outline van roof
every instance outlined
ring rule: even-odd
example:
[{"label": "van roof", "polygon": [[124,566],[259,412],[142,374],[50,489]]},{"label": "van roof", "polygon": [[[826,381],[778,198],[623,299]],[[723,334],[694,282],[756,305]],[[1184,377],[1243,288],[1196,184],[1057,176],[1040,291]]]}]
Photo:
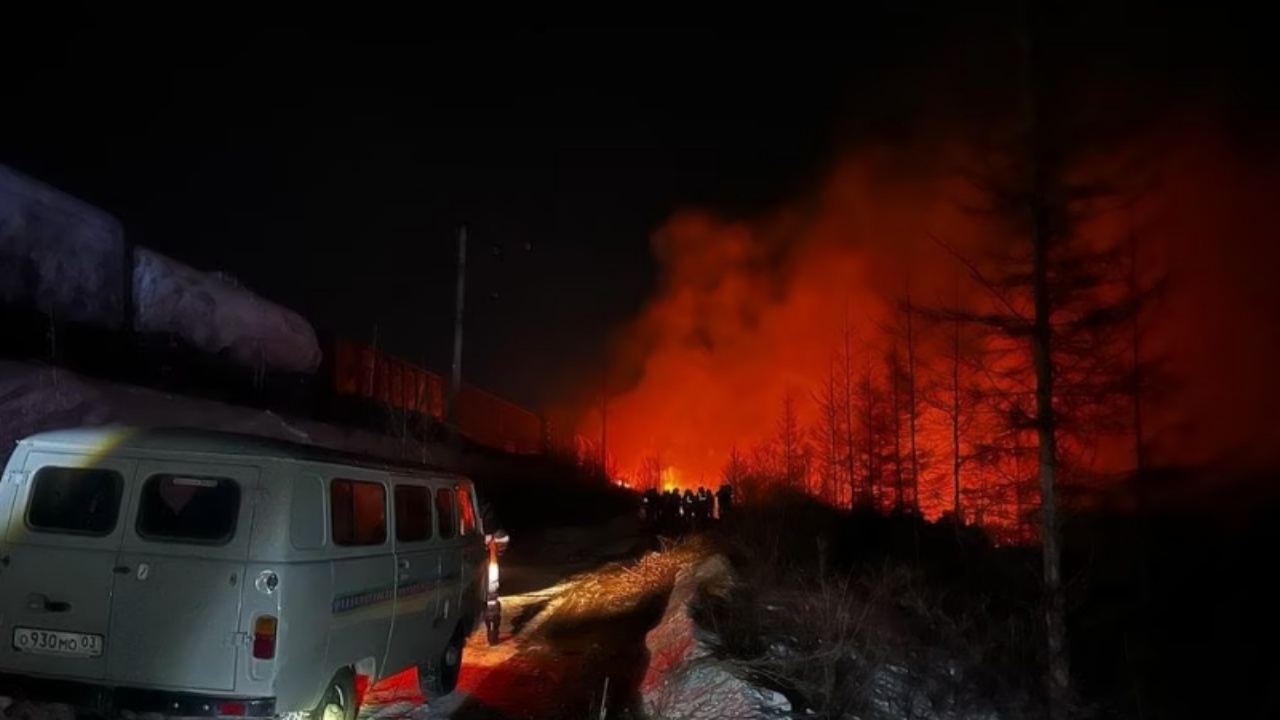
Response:
[{"label": "van roof", "polygon": [[398,461],[318,446],[243,433],[195,428],[174,427],[148,428],[125,426],[100,426],[58,430],[39,433],[20,440],[19,444],[42,448],[54,447],[66,449],[105,451],[136,450],[158,452],[189,452],[246,457],[320,462],[410,473],[429,473],[461,478],[460,474],[438,466]]}]

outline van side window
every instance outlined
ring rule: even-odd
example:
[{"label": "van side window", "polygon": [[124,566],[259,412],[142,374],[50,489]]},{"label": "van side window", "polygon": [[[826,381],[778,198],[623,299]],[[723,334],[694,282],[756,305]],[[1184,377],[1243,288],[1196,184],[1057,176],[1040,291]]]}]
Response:
[{"label": "van side window", "polygon": [[394,489],[396,533],[397,542],[416,542],[428,540],[432,535],[432,520],[430,490],[425,487],[397,484]]},{"label": "van side window", "polygon": [[459,534],[464,537],[476,534],[478,530],[478,523],[472,495],[469,488],[465,486],[458,486],[457,495],[459,522]]},{"label": "van side window", "polygon": [[136,524],[137,534],[143,538],[149,540],[207,544],[223,544],[231,540],[235,531],[240,507],[241,491],[239,485],[231,479],[216,477],[196,477],[167,474],[157,474],[148,478],[143,486]]},{"label": "van side window", "polygon": [[34,476],[26,521],[30,529],[46,532],[104,537],[111,534],[116,526],[123,487],[123,477],[114,470],[91,468],[72,468],[47,466],[39,469]]},{"label": "van side window", "polygon": [[452,539],[456,533],[455,497],[452,489],[442,488],[436,491],[436,507],[439,529],[439,537],[443,539]]},{"label": "van side window", "polygon": [[366,546],[383,544],[386,540],[386,489],[381,483],[356,481],[344,479],[333,479],[330,483],[331,534],[334,544],[341,546]]}]

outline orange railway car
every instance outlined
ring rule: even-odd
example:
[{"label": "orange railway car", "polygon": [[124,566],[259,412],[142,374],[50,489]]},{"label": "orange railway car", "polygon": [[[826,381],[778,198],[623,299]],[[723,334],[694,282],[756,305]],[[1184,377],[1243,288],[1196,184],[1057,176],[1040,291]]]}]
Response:
[{"label": "orange railway car", "polygon": [[[439,420],[444,420],[446,382],[440,375],[393,357],[370,346],[339,340],[335,349],[333,366],[335,391],[341,395],[356,396],[397,408],[422,413]],[[462,433],[480,444],[517,454],[540,454],[546,450],[545,424],[539,415],[464,382],[458,398],[458,423]]]}]

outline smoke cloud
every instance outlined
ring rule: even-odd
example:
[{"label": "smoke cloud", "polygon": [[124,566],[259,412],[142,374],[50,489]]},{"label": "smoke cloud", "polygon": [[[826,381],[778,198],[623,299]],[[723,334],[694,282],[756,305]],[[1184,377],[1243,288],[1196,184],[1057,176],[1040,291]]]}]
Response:
[{"label": "smoke cloud", "polygon": [[[812,192],[748,218],[726,218],[707,208],[690,208],[669,218],[652,236],[652,249],[662,268],[662,282],[648,307],[619,335],[608,419],[608,446],[617,474],[634,477],[646,459],[659,458],[668,479],[684,485],[717,484],[730,453],[774,435],[785,397],[792,396],[802,425],[818,423],[816,395],[842,345],[844,327],[852,327],[855,354],[878,362],[898,338],[898,303],[909,294],[914,305],[940,307],[981,302],[982,291],[956,257],[983,258],[1006,241],[974,208],[981,198],[962,169],[982,161],[986,139],[1007,131],[998,108],[1010,106],[1006,88],[992,88],[986,78],[1011,58],[1002,49],[966,67],[924,71],[916,80],[932,87],[909,114],[911,95],[900,91],[888,115],[913,119],[886,131],[882,123],[864,121],[857,136],[838,145],[826,174]],[[1280,285],[1270,277],[1280,255],[1280,218],[1272,208],[1280,182],[1271,147],[1230,141],[1241,135],[1208,100],[1173,107],[1157,88],[1139,97],[1137,76],[1098,78],[1106,63],[1088,65],[1092,80],[1061,83],[1082,122],[1074,128],[1141,127],[1140,134],[1109,133],[1120,141],[1092,148],[1109,159],[1142,157],[1143,191],[1125,213],[1113,213],[1080,229],[1084,233],[1136,233],[1141,271],[1165,276],[1165,292],[1141,316],[1143,358],[1160,368],[1161,386],[1144,408],[1152,462],[1167,465],[1215,463],[1257,468],[1279,463],[1280,432],[1271,418],[1280,390],[1275,369],[1280,351]],[[937,338],[921,333],[921,375],[935,374],[946,350]],[[583,437],[599,438],[599,412],[593,407],[578,422]],[[1112,471],[1132,461],[1126,452],[1100,449]],[[922,420],[923,443],[936,443],[936,420]]]},{"label": "smoke cloud", "polygon": [[[802,424],[817,422],[816,393],[841,345],[845,322],[853,327],[858,352],[877,358],[891,343],[896,300],[909,291],[916,304],[945,306],[977,291],[953,256],[939,247],[938,239],[962,254],[976,257],[989,245],[990,227],[971,212],[972,188],[952,172],[949,159],[904,173],[893,148],[852,152],[837,164],[817,193],[749,220],[725,220],[706,210],[689,210],[673,216],[653,235],[653,250],[664,271],[659,293],[621,339],[618,376],[635,382],[612,398],[609,410],[609,451],[620,475],[634,475],[646,457],[657,456],[673,481],[687,484],[716,483],[731,452],[773,435],[785,396],[793,395]],[[1270,319],[1280,308],[1280,285],[1269,277],[1280,250],[1273,241],[1280,224],[1269,207],[1277,179],[1225,141],[1215,124],[1199,120],[1164,131],[1155,184],[1143,194],[1134,212],[1143,265],[1165,273],[1167,291],[1143,316],[1143,355],[1160,366],[1165,387],[1148,405],[1148,433],[1156,463],[1177,464],[1229,461],[1252,465],[1274,462],[1277,434],[1270,415],[1279,395],[1275,371],[1280,327]],[[940,350],[927,344],[920,349],[925,373]],[[582,423],[584,435],[598,437],[597,418],[587,414]]]}]

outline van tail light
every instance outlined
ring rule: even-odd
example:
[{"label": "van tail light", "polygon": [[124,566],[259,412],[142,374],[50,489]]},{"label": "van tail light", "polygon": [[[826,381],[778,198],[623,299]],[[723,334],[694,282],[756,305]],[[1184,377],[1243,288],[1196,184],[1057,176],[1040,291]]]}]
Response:
[{"label": "van tail light", "polygon": [[232,701],[230,702],[222,702],[217,707],[217,713],[219,716],[232,717],[242,717],[247,715],[247,707],[245,703],[240,701]]},{"label": "van tail light", "polygon": [[499,566],[496,558],[490,558],[488,565],[488,589],[487,591],[489,596],[496,596],[499,591]]},{"label": "van tail light", "polygon": [[269,660],[274,659],[276,650],[276,641],[278,622],[274,616],[263,615],[255,619],[253,641],[253,658],[261,660]]}]

